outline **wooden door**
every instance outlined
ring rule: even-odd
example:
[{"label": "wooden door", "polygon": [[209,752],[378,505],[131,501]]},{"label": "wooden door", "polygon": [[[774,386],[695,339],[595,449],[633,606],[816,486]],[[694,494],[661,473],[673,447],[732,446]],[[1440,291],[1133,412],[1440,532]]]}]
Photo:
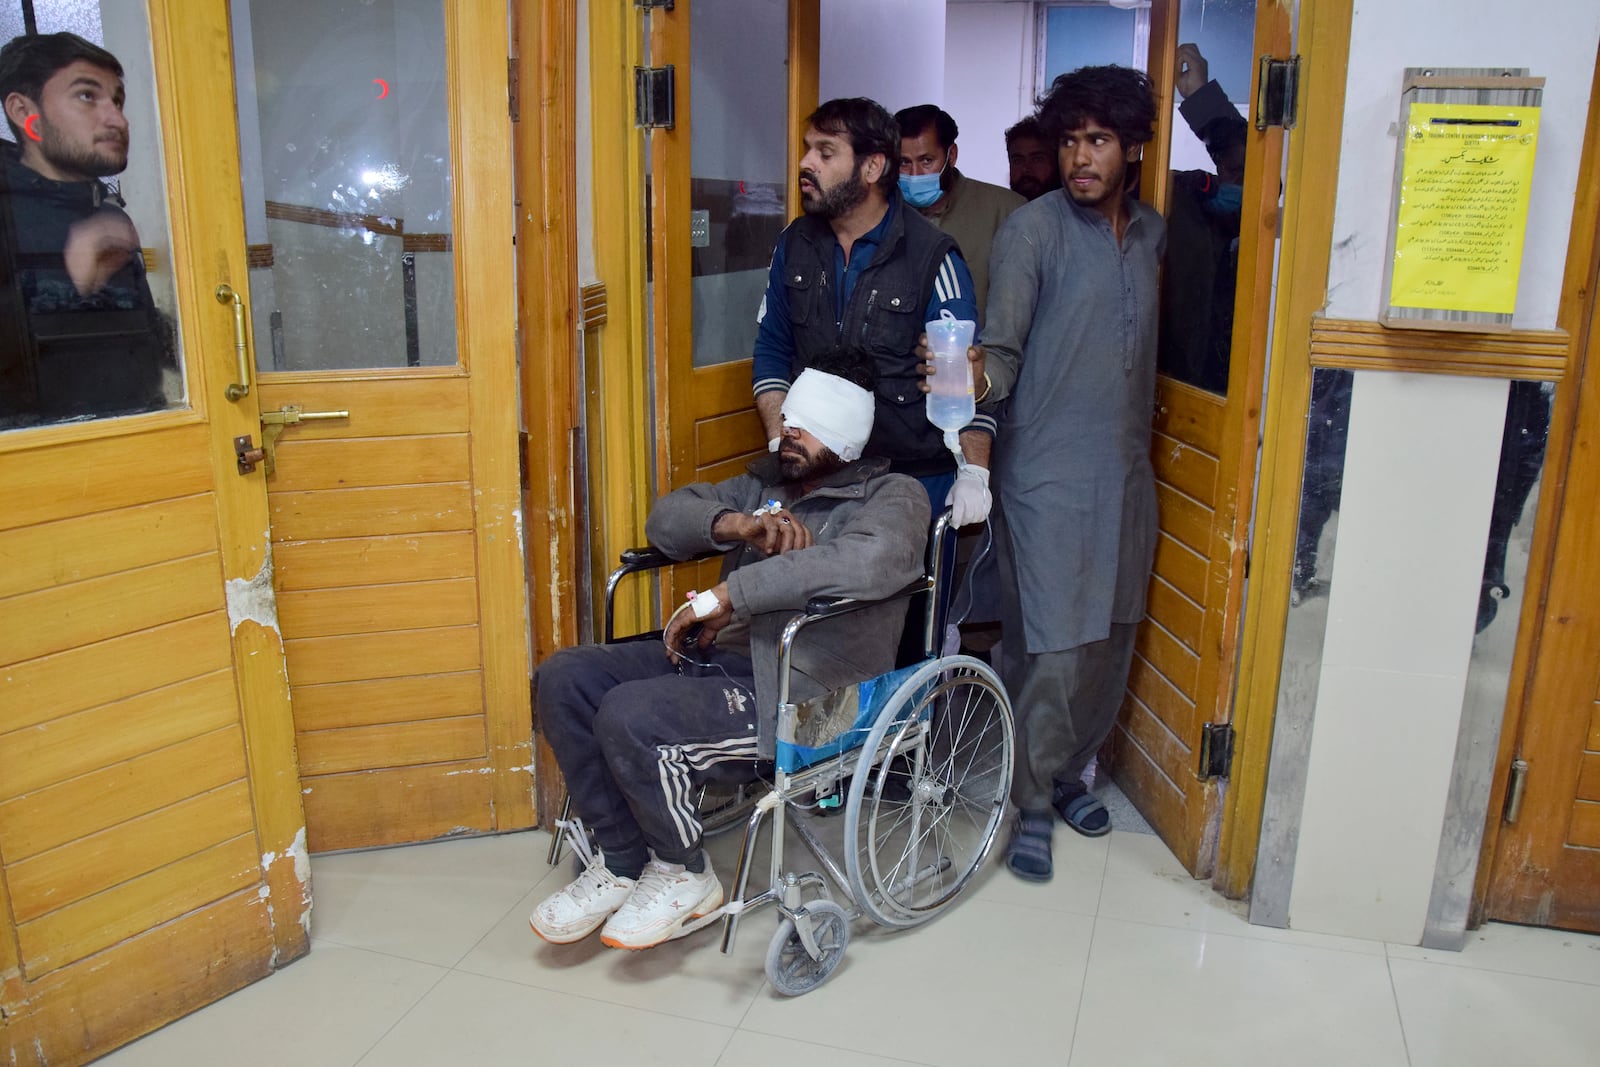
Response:
[{"label": "wooden door", "polygon": [[317,0],[234,0],[234,32],[260,398],[263,412],[335,413],[281,427],[268,488],[279,617],[287,657],[309,841],[313,851],[389,844],[533,824],[527,613],[522,555],[506,5],[488,0],[381,0],[361,5],[326,5]]},{"label": "wooden door", "polygon": [[[1545,603],[1537,618],[1536,650],[1514,752],[1524,765],[1521,802],[1510,801],[1494,845],[1485,918],[1600,932],[1600,525],[1593,520],[1600,505],[1600,465],[1593,460],[1600,447],[1600,362],[1595,341],[1600,325],[1600,308],[1591,295],[1587,350],[1571,380],[1557,387],[1578,389],[1577,413],[1565,477],[1548,476],[1545,485],[1564,486]],[[1593,295],[1595,274],[1591,269],[1588,290]]]},{"label": "wooden door", "polygon": [[[673,64],[676,74],[675,126],[651,133],[653,309],[658,422],[667,429],[657,440],[658,478],[662,492],[696,481],[720,480],[741,472],[767,445],[751,396],[751,357],[770,258],[780,231],[799,210],[795,180],[802,121],[817,105],[818,0],[752,5],[736,0],[688,0],[650,14],[651,65]],[[713,562],[679,569],[676,581],[687,588],[715,578]],[[694,92],[701,79],[707,91]]]},{"label": "wooden door", "polygon": [[[1207,724],[1228,724],[1231,714],[1263,392],[1284,136],[1282,129],[1257,130],[1252,122],[1241,122],[1243,187],[1236,246],[1230,255],[1215,187],[1240,160],[1213,160],[1175,106],[1161,109],[1157,139],[1145,150],[1141,194],[1169,219],[1169,251],[1163,274],[1163,336],[1152,443],[1161,528],[1147,605],[1122,713],[1106,754],[1117,781],[1184,865],[1198,878],[1211,873],[1219,820],[1219,781],[1200,773],[1201,737]],[[1153,9],[1149,71],[1160,99],[1177,103],[1178,46],[1195,42],[1228,100],[1245,110],[1254,110],[1258,54],[1290,54],[1289,5],[1278,0],[1212,10],[1201,19],[1199,5],[1158,2]],[[1234,270],[1232,286],[1211,280],[1213,271]],[[1207,278],[1195,293],[1198,270]]]},{"label": "wooden door", "polygon": [[[0,1062],[43,1066],[83,1063],[300,957],[308,947],[310,891],[282,646],[274,615],[261,473],[240,474],[232,441],[258,432],[255,398],[224,399],[236,371],[234,315],[213,296],[216,285],[246,286],[236,159],[223,146],[234,136],[226,14],[219,5],[188,0],[154,0],[146,5],[108,4],[73,26],[119,55],[125,70],[132,151],[120,187],[139,238],[154,306],[177,329],[176,356],[148,413],[63,422],[42,408],[12,413],[0,436],[0,760]],[[92,297],[105,306],[144,306],[136,282],[114,280]],[[8,340],[30,346],[45,333],[52,308],[30,303],[26,329]],[[78,325],[102,337],[99,312],[85,312]],[[42,377],[50,355],[33,351]],[[7,263],[7,288],[19,278]]]}]

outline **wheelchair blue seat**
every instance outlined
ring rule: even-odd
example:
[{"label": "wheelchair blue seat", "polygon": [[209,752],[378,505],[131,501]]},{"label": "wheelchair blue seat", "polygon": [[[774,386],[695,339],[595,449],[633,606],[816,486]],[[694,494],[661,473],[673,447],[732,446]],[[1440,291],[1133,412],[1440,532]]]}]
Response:
[{"label": "wheelchair blue seat", "polygon": [[[903,682],[924,665],[922,661],[831,692],[798,705],[797,739],[777,738],[776,763],[778,769],[786,773],[793,773],[859,747],[866,739],[881,711]],[[813,739],[819,743],[809,745],[802,742]],[[928,709],[922,705],[922,713],[925,717]]]}]

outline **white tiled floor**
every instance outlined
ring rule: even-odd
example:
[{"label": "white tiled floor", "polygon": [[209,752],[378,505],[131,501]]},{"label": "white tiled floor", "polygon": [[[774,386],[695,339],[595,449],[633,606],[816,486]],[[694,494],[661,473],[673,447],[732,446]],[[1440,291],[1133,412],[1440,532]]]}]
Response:
[{"label": "white tiled floor", "polygon": [[[475,1065],[634,1064],[864,1067],[1033,1063],[1095,1067],[1147,1064],[1532,1065],[1593,1065],[1600,1045],[1600,938],[1491,924],[1459,954],[1248,926],[1235,906],[1186,876],[1156,837],[1121,831],[1090,841],[1060,827],[1056,836],[1057,878],[1045,887],[1022,884],[1000,869],[987,871],[952,913],[920,930],[889,934],[858,921],[845,961],[827,986],[796,1000],[768,989],[760,968],[776,916],[766,909],[745,922],[734,956],[721,957],[715,928],[649,952],[623,954],[592,941],[559,948],[539,942],[526,927],[526,913],[568,875],[545,865],[546,835],[529,833],[313,859],[313,952],[274,975],[103,1059],[111,1067]],[[724,838],[711,851],[725,882],[732,874],[736,842]]]}]

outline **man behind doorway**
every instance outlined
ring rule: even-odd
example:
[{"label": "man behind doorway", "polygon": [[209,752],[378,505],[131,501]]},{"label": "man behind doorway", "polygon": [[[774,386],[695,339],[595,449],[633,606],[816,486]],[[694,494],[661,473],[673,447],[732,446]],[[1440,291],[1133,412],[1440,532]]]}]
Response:
[{"label": "man behind doorway", "polygon": [[1037,117],[1029,114],[1004,132],[1009,168],[1009,185],[1012,190],[1031,201],[1061,188],[1061,178],[1056,147],[1045,138]]},{"label": "man behind doorway", "polygon": [[1127,194],[1129,169],[1151,137],[1156,112],[1151,84],[1144,74],[1121,67],[1090,67],[1058,77],[1040,107],[1040,124],[1057,151],[1066,195],[1041,197],[1014,213],[996,235],[984,367],[1000,410],[995,469],[1003,637],[1000,670],[1016,708],[1018,757],[1011,798],[1020,810],[1006,862],[1017,876],[1042,882],[1052,876],[1052,809],[1076,831],[1091,837],[1109,832],[1109,814],[1080,778],[1116,721],[1145,601],[1157,533],[1156,493],[1149,451],[1156,368],[1157,280],[1165,236],[1161,216]]},{"label": "man behind doorway", "polygon": [[956,241],[970,269],[976,294],[981,326],[987,297],[990,256],[994,235],[1000,224],[1026,200],[1011,190],[963,176],[956,166],[958,126],[951,115],[931,103],[903,109],[894,116],[901,134],[899,189],[904,200]]},{"label": "man behind doorway", "polygon": [[935,509],[952,506],[957,526],[984,521],[990,508],[988,460],[994,421],[981,413],[959,434],[965,464],[959,469],[939,430],[927,420],[916,347],[926,321],[948,312],[958,319],[976,320],[978,307],[969,268],[954,240],[903,204],[896,183],[901,138],[894,120],[882,106],[863,97],[829,100],[809,116],[797,177],[804,213],[785,229],[775,248],[761,308],[753,362],[753,397],[772,451],[777,451],[784,397],[798,373],[833,353],[863,352],[871,358],[877,373],[875,423],[865,454],[889,459],[891,471],[918,478]]}]

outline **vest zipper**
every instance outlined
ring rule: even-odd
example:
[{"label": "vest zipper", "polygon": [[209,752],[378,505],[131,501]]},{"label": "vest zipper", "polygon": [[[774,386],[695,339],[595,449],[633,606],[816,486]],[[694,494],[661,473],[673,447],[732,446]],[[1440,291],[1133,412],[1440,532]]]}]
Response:
[{"label": "vest zipper", "polygon": [[866,346],[868,330],[870,323],[870,317],[879,291],[873,288],[870,292],[862,322],[860,342],[863,346]]}]

